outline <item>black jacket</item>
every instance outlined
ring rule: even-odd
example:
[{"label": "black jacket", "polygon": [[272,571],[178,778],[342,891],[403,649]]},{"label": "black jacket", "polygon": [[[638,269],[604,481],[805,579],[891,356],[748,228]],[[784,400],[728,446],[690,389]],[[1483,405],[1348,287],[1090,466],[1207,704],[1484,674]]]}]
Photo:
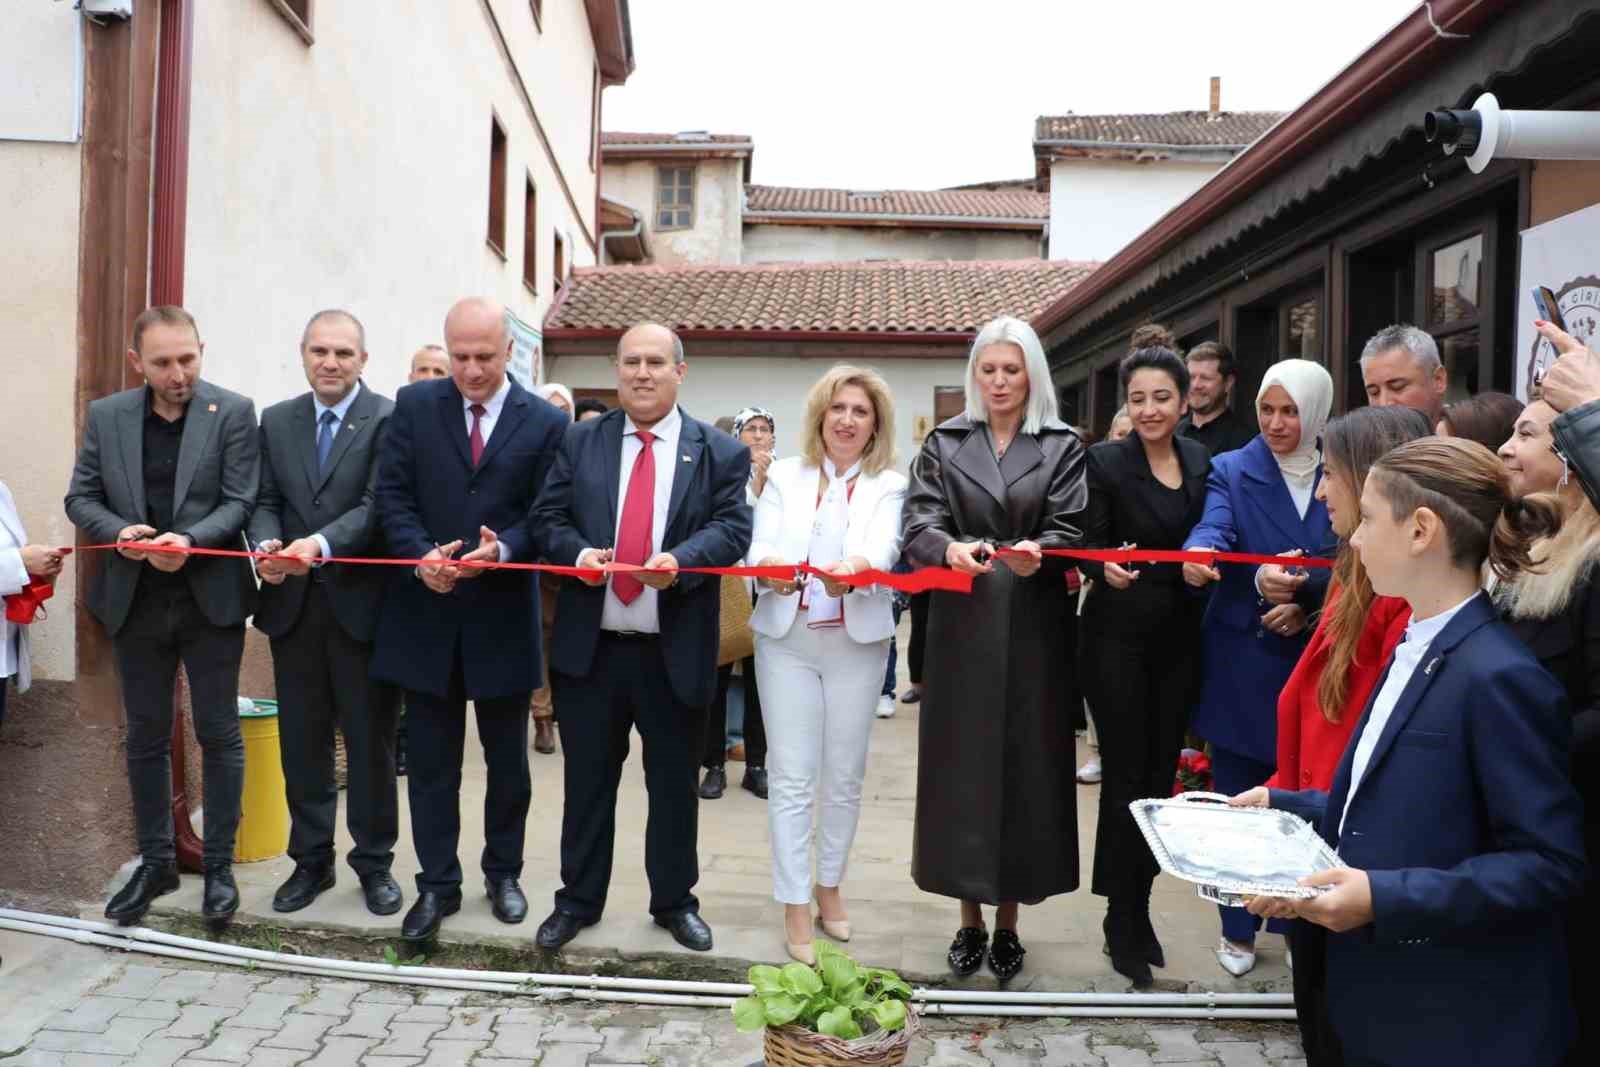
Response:
[{"label": "black jacket", "polygon": [[1552,431],[1556,446],[1576,474],[1590,501],[1596,508],[1600,508],[1600,400],[1572,409],[1560,415],[1553,421]]}]

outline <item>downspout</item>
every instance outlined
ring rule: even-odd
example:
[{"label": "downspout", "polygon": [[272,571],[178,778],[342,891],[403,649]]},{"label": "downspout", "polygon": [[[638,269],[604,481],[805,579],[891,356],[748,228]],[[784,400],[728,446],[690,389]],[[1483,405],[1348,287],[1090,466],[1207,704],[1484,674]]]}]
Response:
[{"label": "downspout", "polygon": [[[161,0],[157,80],[150,298],[151,305],[183,305],[184,287],[193,40],[193,0]],[[181,674],[175,686],[171,754],[172,808],[179,868],[199,873],[203,868],[203,844],[192,828],[186,786],[186,738],[182,710],[185,682]]]},{"label": "downspout", "polygon": [[[603,231],[601,235],[602,260],[606,257],[605,246],[606,242],[614,238],[621,238],[638,237],[642,234],[643,224],[642,214],[636,217],[635,224],[628,230],[615,230]],[[601,265],[606,265],[603,261]]]}]

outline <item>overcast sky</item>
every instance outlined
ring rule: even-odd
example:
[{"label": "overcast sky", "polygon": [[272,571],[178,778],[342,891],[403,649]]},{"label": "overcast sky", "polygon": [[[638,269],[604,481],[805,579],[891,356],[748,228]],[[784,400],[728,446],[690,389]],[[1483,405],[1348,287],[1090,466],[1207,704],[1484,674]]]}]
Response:
[{"label": "overcast sky", "polygon": [[858,188],[929,188],[1032,175],[1032,120],[1041,114],[1198,110],[1207,107],[1209,76],[1221,75],[1225,110],[1292,110],[1416,6],[1411,0],[1342,0],[1337,4],[1288,0],[915,0],[629,0],[638,68],[625,85],[605,91],[605,129],[658,132],[696,129],[753,136],[755,183]]}]

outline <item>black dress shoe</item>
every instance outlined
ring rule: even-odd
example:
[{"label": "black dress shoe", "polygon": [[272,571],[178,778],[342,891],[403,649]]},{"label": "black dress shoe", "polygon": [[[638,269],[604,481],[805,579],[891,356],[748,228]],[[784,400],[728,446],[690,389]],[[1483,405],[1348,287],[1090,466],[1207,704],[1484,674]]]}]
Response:
[{"label": "black dress shoe", "polygon": [[556,750],[556,732],[552,720],[548,719],[537,719],[534,724],[535,730],[534,750],[541,754],[554,754]]},{"label": "black dress shoe", "polygon": [[486,889],[495,917],[503,923],[516,924],[523,922],[526,918],[528,909],[527,900],[516,879],[511,877],[486,880]]},{"label": "black dress shoe", "polygon": [[444,918],[460,911],[462,899],[460,891],[448,896],[433,892],[422,892],[403,920],[401,935],[403,939],[410,941],[425,941],[436,934]]},{"label": "black dress shoe", "polygon": [[1001,983],[1007,982],[1022,970],[1024,956],[1026,951],[1015,931],[1004,929],[996,929],[988,956],[991,971]]},{"label": "black dress shoe", "polygon": [[398,912],[403,902],[403,893],[400,886],[387,870],[377,870],[361,876],[361,883],[367,907],[372,914],[386,916]]},{"label": "black dress shoe", "polygon": [[654,919],[655,924],[667,929],[679,944],[694,951],[710,951],[713,946],[712,930],[696,912],[688,911],[673,917],[658,917]]},{"label": "black dress shoe", "polygon": [[719,765],[707,769],[698,791],[701,799],[716,799],[723,796],[726,786],[726,774],[724,766]]},{"label": "black dress shoe", "polygon": [[1114,970],[1130,980],[1136,989],[1147,988],[1153,984],[1153,977],[1146,955],[1146,947],[1133,914],[1112,904],[1102,925],[1105,935],[1104,953],[1110,957]]},{"label": "black dress shoe", "polygon": [[768,776],[764,767],[755,767],[747,766],[740,786],[763,800],[768,799]]},{"label": "black dress shoe", "polygon": [[335,886],[336,876],[333,866],[298,864],[289,879],[275,892],[272,903],[273,910],[282,913],[294,912],[309,906],[321,893]]},{"label": "black dress shoe", "polygon": [[958,977],[967,977],[976,972],[983,962],[989,938],[987,930],[979,927],[962,927],[957,933],[947,953],[947,961],[953,973]]},{"label": "black dress shoe", "polygon": [[571,913],[557,908],[541,924],[536,935],[536,942],[539,947],[548,950],[557,950],[573,939],[582,928],[593,925],[593,921],[585,920]]},{"label": "black dress shoe", "polygon": [[109,902],[105,910],[105,917],[121,925],[132,925],[145,915],[153,901],[160,896],[177,890],[181,885],[176,863],[140,863],[128,882]]},{"label": "black dress shoe", "polygon": [[1145,961],[1152,967],[1165,968],[1164,950],[1155,932],[1147,907],[1136,915],[1136,931],[1139,935],[1144,948]]},{"label": "black dress shoe", "polygon": [[202,902],[202,916],[210,922],[226,922],[237,912],[240,901],[239,892],[230,865],[220,864],[206,868],[204,875],[204,884]]}]

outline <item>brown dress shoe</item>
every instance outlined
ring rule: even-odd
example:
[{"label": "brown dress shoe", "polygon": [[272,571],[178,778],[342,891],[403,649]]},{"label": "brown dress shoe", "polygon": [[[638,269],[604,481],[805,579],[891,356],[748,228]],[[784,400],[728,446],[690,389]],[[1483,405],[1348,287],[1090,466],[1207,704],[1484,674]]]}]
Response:
[{"label": "brown dress shoe", "polygon": [[535,750],[542,754],[553,754],[556,750],[556,737],[553,720],[546,718],[541,718],[534,721],[535,732],[534,745]]}]

